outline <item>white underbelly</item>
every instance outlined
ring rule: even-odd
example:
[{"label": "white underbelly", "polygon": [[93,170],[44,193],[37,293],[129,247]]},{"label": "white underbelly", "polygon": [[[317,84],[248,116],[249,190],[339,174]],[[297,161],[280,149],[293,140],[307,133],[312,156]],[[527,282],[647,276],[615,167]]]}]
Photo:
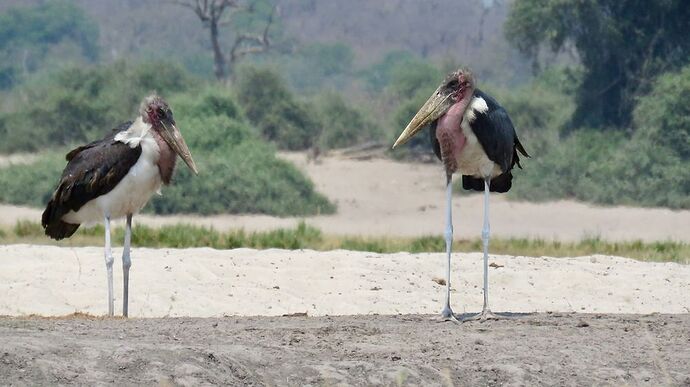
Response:
[{"label": "white underbelly", "polygon": [[161,184],[161,179],[158,167],[145,157],[141,157],[119,183],[111,191],[88,202],[80,208],[77,212],[71,211],[63,216],[62,220],[68,223],[79,224],[101,221],[107,215],[113,219],[136,213],[144,207],[153,194],[160,190]]},{"label": "white underbelly", "polygon": [[500,166],[489,159],[480,143],[466,121],[462,121],[461,128],[466,139],[466,143],[463,149],[459,154],[457,162],[459,172],[464,175],[469,175],[482,178],[487,177],[496,177],[502,173]]}]

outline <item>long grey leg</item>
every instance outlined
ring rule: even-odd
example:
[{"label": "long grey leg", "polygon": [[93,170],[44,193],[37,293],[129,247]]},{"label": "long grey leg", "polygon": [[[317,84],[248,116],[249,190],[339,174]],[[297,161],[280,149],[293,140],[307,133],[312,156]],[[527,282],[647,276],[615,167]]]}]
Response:
[{"label": "long grey leg", "polygon": [[484,300],[483,305],[482,312],[479,314],[468,319],[471,320],[485,320],[498,318],[495,314],[490,311],[488,299],[488,248],[490,236],[489,209],[490,183],[490,179],[485,179],[484,202],[484,220],[482,232],[483,252],[483,268],[484,272],[483,289]]},{"label": "long grey leg", "polygon": [[113,265],[114,259],[112,254],[111,245],[111,238],[110,219],[109,215],[106,215],[104,223],[105,227],[105,251],[104,253],[107,272],[108,290],[108,315],[113,317],[114,313],[113,281]]},{"label": "long grey leg", "polygon": [[124,247],[122,259],[123,265],[123,277],[124,281],[123,292],[123,316],[126,317],[128,316],[128,294],[129,274],[129,270],[131,266],[130,248],[131,246],[131,236],[132,214],[128,214],[126,218],[126,224],[124,240]]},{"label": "long grey leg", "polygon": [[445,304],[440,316],[445,320],[458,321],[455,316],[450,306],[451,274],[451,258],[453,235],[452,212],[452,175],[448,173],[447,178],[446,203],[446,224],[444,236],[445,236],[447,260],[446,293]]}]

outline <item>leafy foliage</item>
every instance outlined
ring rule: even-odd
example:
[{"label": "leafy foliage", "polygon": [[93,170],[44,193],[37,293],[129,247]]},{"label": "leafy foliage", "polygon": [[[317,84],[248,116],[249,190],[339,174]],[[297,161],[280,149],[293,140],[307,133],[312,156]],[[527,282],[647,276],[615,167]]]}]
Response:
[{"label": "leafy foliage", "polygon": [[[98,56],[98,28],[87,16],[84,11],[69,1],[63,0],[52,0],[36,6],[11,8],[4,13],[0,14],[0,88],[10,88],[27,73],[35,72],[49,59],[51,48],[59,44],[73,44],[86,61],[94,61]],[[73,52],[66,47],[62,47],[63,52]],[[55,61],[56,55],[53,55],[51,60]]]},{"label": "leafy foliage", "polygon": [[318,98],[314,105],[318,108],[319,119],[323,128],[319,142],[322,147],[329,149],[348,147],[370,141],[380,139],[382,134],[378,126],[364,113],[359,109],[350,105],[341,95],[333,93],[328,93]]},{"label": "leafy foliage", "polygon": [[661,76],[655,81],[652,91],[640,99],[634,111],[634,123],[637,130],[636,134],[640,140],[652,144],[659,144],[672,150],[684,161],[690,161],[690,64],[676,73],[668,73]]},{"label": "leafy foliage", "polygon": [[0,138],[5,139],[0,144],[0,152],[30,151],[39,149],[47,145],[63,145],[86,142],[99,137],[107,131],[133,116],[143,97],[154,91],[167,95],[174,92],[188,90],[193,84],[187,73],[177,66],[159,62],[130,65],[122,61],[106,66],[79,68],[67,68],[52,74],[43,75],[21,87],[14,94],[16,108],[10,112],[0,115]]},{"label": "leafy foliage", "polygon": [[297,100],[277,74],[267,69],[248,68],[242,73],[238,87],[238,100],[250,122],[258,127],[263,137],[267,140],[273,142],[281,149],[295,150],[306,149],[312,146],[320,131],[319,125],[307,105]]},{"label": "leafy foliage", "polygon": [[663,72],[678,68],[689,61],[690,42],[687,38],[690,18],[690,9],[684,0],[672,0],[652,2],[629,0],[518,0],[513,3],[505,28],[507,39],[520,50],[536,59],[543,44],[548,43],[552,51],[558,51],[572,44],[576,49],[585,71],[577,96],[577,108],[573,117],[571,128],[584,126],[625,128],[630,124],[636,97],[649,91],[653,78]]},{"label": "leafy foliage", "polygon": [[25,165],[15,165],[0,169],[0,202],[21,205],[26,205],[36,207],[40,207],[45,206],[49,199],[57,181],[65,165],[64,156],[68,149],[62,151],[58,151],[43,156],[33,163]]},{"label": "leafy foliage", "polygon": [[535,159],[527,163],[519,184],[515,184],[512,193],[519,197],[531,200],[571,198],[597,203],[660,206],[675,208],[690,208],[690,170],[687,166],[690,159],[689,145],[690,137],[690,110],[683,102],[690,94],[690,66],[679,72],[659,77],[650,93],[640,99],[635,111],[636,132],[630,139],[620,134],[582,130],[565,139],[549,142],[537,153]]}]

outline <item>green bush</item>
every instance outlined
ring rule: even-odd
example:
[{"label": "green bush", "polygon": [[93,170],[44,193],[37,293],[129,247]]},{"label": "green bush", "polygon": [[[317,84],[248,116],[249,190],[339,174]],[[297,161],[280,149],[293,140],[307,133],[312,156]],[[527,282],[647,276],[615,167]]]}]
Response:
[{"label": "green bush", "polygon": [[200,172],[200,176],[193,176],[188,168],[181,166],[176,174],[174,184],[163,190],[163,196],[152,200],[150,209],[157,214],[186,213],[208,214],[229,213],[261,213],[282,216],[319,214],[334,212],[334,206],[314,190],[313,184],[300,173],[292,164],[276,158],[272,147],[257,141],[251,140],[211,153],[202,153],[195,156]]},{"label": "green bush", "polygon": [[255,69],[251,68],[243,70],[238,83],[238,100],[250,122],[258,128],[265,139],[274,143],[281,149],[296,150],[303,150],[312,146],[320,134],[320,125],[314,117],[316,113],[306,105],[296,100],[283,81],[276,73],[266,69]]},{"label": "green bush", "polygon": [[652,91],[647,95],[640,98],[634,112],[634,124],[637,130],[636,136],[641,140],[663,146],[672,150],[686,162],[690,159],[690,64],[676,73],[669,73],[661,75],[654,83]]},{"label": "green bush", "polygon": [[[95,61],[99,55],[98,38],[98,27],[81,8],[67,0],[50,0],[34,6],[22,7],[12,7],[0,14],[0,89],[12,87],[22,80],[27,72],[36,72],[48,64],[53,66],[56,61]],[[51,51],[52,46],[61,45],[62,53]]]},{"label": "green bush", "polygon": [[21,205],[25,205],[37,207],[41,207],[46,205],[59,178],[66,163],[64,156],[68,149],[44,155],[32,164],[22,165],[14,165],[10,167],[0,168],[0,202]]},{"label": "green bush", "polygon": [[690,169],[686,167],[688,160],[680,157],[672,148],[656,143],[645,137],[645,132],[637,134],[631,139],[627,139],[621,134],[595,132],[591,130],[579,130],[561,142],[551,144],[551,148],[545,154],[536,154],[534,158],[524,162],[525,170],[516,172],[516,177],[511,194],[517,197],[529,200],[551,200],[569,198],[602,204],[656,206],[675,208],[690,208]]},{"label": "green bush", "polygon": [[363,143],[369,141],[381,139],[382,134],[379,128],[365,113],[351,105],[343,99],[341,95],[333,93],[328,93],[317,98],[314,104],[317,108],[319,113],[319,120],[323,127],[319,143],[326,149],[343,148]]},{"label": "green bush", "polygon": [[0,136],[4,141],[0,142],[0,153],[37,150],[49,145],[67,145],[86,142],[100,137],[119,124],[133,118],[143,97],[154,91],[166,95],[190,89],[193,83],[187,74],[179,67],[162,62],[131,65],[124,62],[119,62],[106,66],[79,68],[69,68],[35,78],[14,92],[10,104],[14,106],[14,110],[0,115]]}]

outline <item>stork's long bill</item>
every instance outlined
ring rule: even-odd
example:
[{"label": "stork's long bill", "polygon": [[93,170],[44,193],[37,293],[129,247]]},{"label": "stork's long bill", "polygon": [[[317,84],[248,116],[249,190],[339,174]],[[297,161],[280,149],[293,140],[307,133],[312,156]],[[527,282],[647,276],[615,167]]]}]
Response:
[{"label": "stork's long bill", "polygon": [[394,148],[405,143],[427,125],[444,115],[454,104],[462,102],[468,102],[467,96],[474,91],[474,80],[472,74],[467,70],[462,69],[449,74],[446,78],[439,86],[418,111],[404,130],[397,139],[392,148]]},{"label": "stork's long bill", "polygon": [[445,95],[440,92],[443,85],[441,85],[424,104],[412,119],[393,145],[394,148],[405,143],[424,127],[441,116],[452,106],[452,102],[450,98],[450,94]]},{"label": "stork's long bill", "polygon": [[189,149],[185,141],[175,123],[168,120],[161,120],[164,129],[160,133],[164,140],[168,143],[175,153],[177,153],[191,170],[198,175],[198,171]]}]

